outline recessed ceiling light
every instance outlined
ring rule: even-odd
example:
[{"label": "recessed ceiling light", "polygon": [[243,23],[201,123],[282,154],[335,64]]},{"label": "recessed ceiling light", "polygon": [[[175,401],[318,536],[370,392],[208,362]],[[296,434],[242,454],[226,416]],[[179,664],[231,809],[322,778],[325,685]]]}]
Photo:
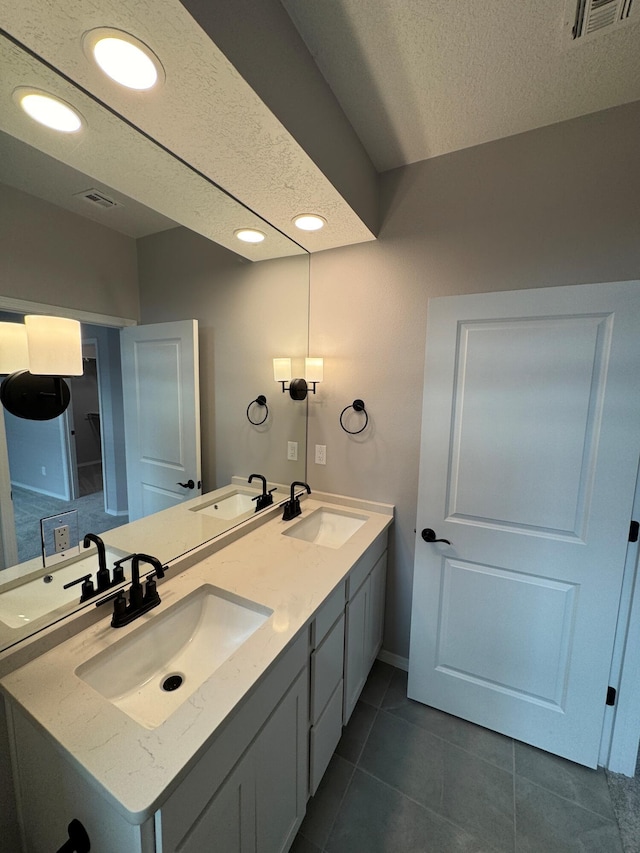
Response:
[{"label": "recessed ceiling light", "polygon": [[26,87],[18,87],[13,93],[13,99],[31,118],[45,126],[58,131],[69,133],[76,132],[82,128],[83,121],[79,113],[67,103],[54,96],[42,91]]},{"label": "recessed ceiling light", "polygon": [[252,243],[259,243],[263,241],[266,235],[262,232],[256,229],[239,229],[234,232],[236,237],[243,242]]},{"label": "recessed ceiling light", "polygon": [[94,59],[103,72],[116,82],[128,88],[140,91],[150,90],[164,75],[164,70],[157,56],[141,41],[125,32],[109,28],[99,28],[90,31],[84,35],[83,42],[85,52],[89,57]]},{"label": "recessed ceiling light", "polygon": [[324,227],[326,220],[321,216],[314,214],[303,214],[295,217],[292,221],[299,229],[307,231],[317,231]]}]

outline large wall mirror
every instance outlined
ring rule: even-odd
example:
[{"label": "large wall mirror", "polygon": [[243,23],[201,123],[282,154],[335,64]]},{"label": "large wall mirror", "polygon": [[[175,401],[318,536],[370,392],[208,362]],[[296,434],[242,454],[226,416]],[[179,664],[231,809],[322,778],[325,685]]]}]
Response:
[{"label": "large wall mirror", "polygon": [[[98,517],[114,519],[113,540],[128,518],[124,455],[124,425],[119,328],[196,319],[198,330],[202,491],[207,494],[259,472],[273,485],[305,479],[307,402],[293,401],[274,380],[272,358],[289,355],[298,369],[308,352],[309,265],[308,253],[203,177],[43,63],[10,38],[0,37],[0,97],[0,254],[3,268],[0,289],[0,319],[20,322],[23,313],[58,313],[82,321],[85,374],[71,383],[72,405],[59,420],[36,423],[3,413],[0,428],[0,521],[5,546],[11,524],[31,524],[30,547],[22,545],[22,556],[0,570],[0,592],[27,603],[30,596],[42,598],[48,574],[40,557],[39,519],[74,504],[78,510],[79,534],[99,532],[109,544],[108,525],[98,530]],[[78,107],[91,133],[73,143],[33,124],[15,105],[13,94],[21,84],[52,91]],[[0,611],[0,649],[6,648],[68,614],[80,605],[77,599],[8,626]],[[155,548],[164,562],[247,518],[242,512],[223,521],[202,515],[190,536]],[[262,245],[239,247],[233,233],[241,227],[258,228],[268,236]],[[269,414],[264,424],[251,424],[246,414],[251,402],[265,395]],[[256,422],[265,416],[265,408],[249,411]],[[137,550],[148,550],[149,542],[141,542]],[[290,442],[297,448],[292,460]],[[282,489],[274,497],[285,500]]]}]

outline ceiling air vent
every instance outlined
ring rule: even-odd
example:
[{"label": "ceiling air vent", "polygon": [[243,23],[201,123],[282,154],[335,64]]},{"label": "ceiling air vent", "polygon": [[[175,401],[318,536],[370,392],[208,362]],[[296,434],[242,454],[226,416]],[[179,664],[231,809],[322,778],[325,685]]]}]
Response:
[{"label": "ceiling air vent", "polygon": [[121,206],[119,203],[110,198],[100,191],[96,189],[89,189],[76,194],[74,196],[84,199],[93,204],[109,209]]},{"label": "ceiling air vent", "polygon": [[573,41],[610,30],[636,17],[637,8],[640,4],[640,0],[576,0],[568,0],[568,6],[576,11],[571,25],[570,36]]}]

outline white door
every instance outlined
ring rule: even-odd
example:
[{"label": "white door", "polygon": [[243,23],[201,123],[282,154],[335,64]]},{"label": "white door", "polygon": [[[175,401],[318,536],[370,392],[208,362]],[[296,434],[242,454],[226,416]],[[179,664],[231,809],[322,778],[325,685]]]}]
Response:
[{"label": "white door", "polygon": [[121,341],[129,517],[132,521],[180,503],[201,493],[200,433],[198,367],[198,332],[196,319],[126,328],[121,330]]},{"label": "white door", "polygon": [[[596,767],[640,448],[640,282],[565,287],[435,299],[429,302],[409,675],[409,697],[580,763]],[[428,528],[451,543],[423,541],[422,531]]]}]

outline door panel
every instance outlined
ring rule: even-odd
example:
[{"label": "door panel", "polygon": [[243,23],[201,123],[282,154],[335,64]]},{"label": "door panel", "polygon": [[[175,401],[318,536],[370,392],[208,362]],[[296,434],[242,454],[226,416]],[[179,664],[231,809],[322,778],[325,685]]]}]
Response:
[{"label": "door panel", "polygon": [[[637,321],[640,314],[640,289],[637,282],[522,291],[430,300],[429,309],[409,679],[410,697],[592,767],[596,765],[640,447],[640,424]],[[427,526],[452,543],[426,543],[419,534]]]},{"label": "door panel", "polygon": [[485,525],[511,527],[539,534],[581,537],[593,478],[593,467],[604,393],[603,363],[609,354],[612,318],[564,318],[528,319],[499,323],[461,323],[453,417],[452,463],[450,467],[448,519],[459,518]]},{"label": "door panel", "polygon": [[[517,696],[524,701],[545,704],[549,707],[562,710],[566,692],[568,652],[571,645],[577,590],[576,586],[505,570],[444,559],[443,564],[441,617],[437,639],[437,670],[455,677],[473,682],[486,688]],[[496,640],[509,636],[519,638],[517,643],[496,645]],[[544,614],[544,629],[540,624],[540,614]],[[493,627],[488,631],[487,622]]]},{"label": "door panel", "polygon": [[[149,515],[175,505],[200,494],[200,441],[197,320],[182,321],[126,328],[121,331],[123,386],[129,513],[130,521]],[[193,482],[193,487],[184,487],[179,484]]]}]

